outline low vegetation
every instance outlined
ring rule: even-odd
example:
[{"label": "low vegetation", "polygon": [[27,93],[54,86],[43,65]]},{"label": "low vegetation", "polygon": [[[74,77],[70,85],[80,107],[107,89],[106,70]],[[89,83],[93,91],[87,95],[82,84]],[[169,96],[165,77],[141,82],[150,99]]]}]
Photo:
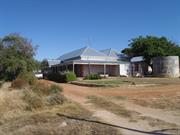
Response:
[{"label": "low vegetation", "polygon": [[98,107],[105,109],[114,113],[114,114],[128,118],[132,118],[132,116],[136,114],[137,116],[137,113],[126,109],[123,105],[119,105],[118,103],[118,105],[112,102],[101,97],[91,96],[88,97],[90,103],[92,103]]},{"label": "low vegetation", "polygon": [[59,73],[49,72],[47,75],[47,79],[53,81],[62,83],[66,83],[77,80],[77,79],[76,75],[72,72],[66,71],[68,72],[57,72]]},{"label": "low vegetation", "polygon": [[[147,86],[145,85],[149,86],[153,86],[152,84],[154,84],[154,86],[160,85],[167,85],[180,84],[180,79],[178,78],[161,78],[153,77],[155,78],[151,77],[139,78],[127,77],[129,78],[120,78],[124,81],[123,82],[135,83],[133,84],[138,85]],[[147,85],[150,84],[152,85]]]},{"label": "low vegetation", "polygon": [[105,87],[117,87],[123,84],[131,84],[131,82],[123,81],[123,79],[119,78],[115,79],[107,79],[93,80],[86,80],[78,81],[77,84],[78,82],[80,86],[80,84],[84,85],[83,84],[86,86],[90,86]]},{"label": "low vegetation", "polygon": [[85,80],[96,80],[101,79],[101,76],[98,74],[89,74],[85,76],[84,79]]},{"label": "low vegetation", "polygon": [[142,106],[154,108],[159,109],[164,109],[174,111],[174,110],[179,111],[180,111],[180,96],[174,96],[176,97],[171,98],[173,97],[167,98],[169,97],[161,97],[148,100],[146,99],[133,99],[133,101],[134,103]]},{"label": "low vegetation", "polygon": [[174,132],[177,132],[179,127],[178,125],[171,123],[169,123],[165,121],[158,119],[157,119],[150,117],[145,116],[141,116],[140,115],[139,120],[143,120],[147,121],[150,126],[152,127],[156,127],[157,126],[161,128],[165,128],[163,129],[168,128],[170,128],[168,129],[174,128]]},{"label": "low vegetation", "polygon": [[118,87],[122,85],[140,86],[143,87],[153,87],[163,85],[169,85],[178,84],[180,83],[180,79],[178,78],[138,78],[124,77],[120,77],[118,78],[114,78],[108,79],[110,78],[105,79],[91,80],[80,80],[73,82],[73,84],[82,86],[95,87]]},{"label": "low vegetation", "polygon": [[0,88],[1,88],[4,82],[2,81],[0,81]]},{"label": "low vegetation", "polygon": [[65,98],[63,94],[63,89],[57,85],[53,84],[47,84],[41,81],[37,81],[35,84],[31,85],[26,82],[28,81],[23,82],[20,87],[16,84],[17,78],[15,82],[16,87],[11,87],[10,88],[11,84],[3,86],[3,89],[0,89],[0,132],[1,135],[49,135],[49,134],[54,135],[82,135],[86,134],[91,135],[107,135],[111,134],[116,135],[120,135],[119,131],[113,128],[98,124],[69,119],[64,117],[60,117],[56,115],[58,113],[70,116],[81,118],[92,119],[97,119],[92,117],[92,113],[88,111],[83,108],[78,104],[70,101]]},{"label": "low vegetation", "polygon": [[26,88],[24,87],[35,85],[37,81],[37,80],[33,73],[29,72],[30,73],[22,73],[18,75],[16,79],[12,81],[11,86],[12,88],[19,89]]}]

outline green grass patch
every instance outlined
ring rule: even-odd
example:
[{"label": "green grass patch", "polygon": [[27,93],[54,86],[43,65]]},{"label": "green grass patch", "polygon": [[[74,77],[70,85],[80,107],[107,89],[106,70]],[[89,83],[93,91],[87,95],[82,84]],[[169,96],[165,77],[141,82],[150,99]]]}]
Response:
[{"label": "green grass patch", "polygon": [[86,84],[90,86],[91,86],[91,84],[96,86],[97,84],[97,86],[106,87],[117,87],[123,84],[130,84],[127,82],[125,82],[121,79],[104,79],[100,80],[86,80],[78,81],[78,83]]}]

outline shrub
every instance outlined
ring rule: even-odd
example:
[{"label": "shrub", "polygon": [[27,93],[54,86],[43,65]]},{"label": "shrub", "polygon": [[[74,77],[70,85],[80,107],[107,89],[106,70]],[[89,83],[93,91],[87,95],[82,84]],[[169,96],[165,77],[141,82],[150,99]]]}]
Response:
[{"label": "shrub", "polygon": [[63,94],[54,94],[52,95],[51,95],[47,97],[47,101],[48,105],[56,105],[65,103],[67,100]]},{"label": "shrub", "polygon": [[67,101],[67,100],[62,93],[62,87],[60,87],[57,85],[46,85],[42,83],[37,83],[29,88],[32,88],[30,89],[24,90],[24,99],[28,105],[27,109],[30,110],[36,109],[40,109],[46,106],[46,105],[49,106],[60,104],[62,104]]},{"label": "shrub", "polygon": [[62,87],[59,86],[54,84],[53,86],[52,84],[48,90],[50,93],[61,93],[63,91]]},{"label": "shrub", "polygon": [[12,82],[11,87],[18,89],[21,89],[28,85],[35,85],[35,84],[37,80],[33,74],[34,73],[30,73],[26,72],[27,73],[22,73],[13,81]]},{"label": "shrub", "polygon": [[48,80],[55,81],[56,82],[60,82],[61,78],[60,73],[49,72],[48,74],[47,72],[47,76],[46,76]]},{"label": "shrub", "polygon": [[47,74],[47,76],[48,80],[49,80],[62,83],[66,83],[71,81],[75,81],[77,79],[76,75],[72,72],[66,71],[68,72],[61,72],[55,73],[51,72]]},{"label": "shrub", "polygon": [[1,88],[4,82],[2,81],[0,81],[0,88]]},{"label": "shrub", "polygon": [[98,74],[91,74],[87,75],[83,78],[86,80],[94,80],[101,79],[100,75]]},{"label": "shrub", "polygon": [[75,81],[77,79],[76,75],[72,72],[65,72],[64,75],[66,77],[63,77],[64,80],[62,81],[67,83],[68,82]]},{"label": "shrub", "polygon": [[16,78],[20,78],[26,81],[29,85],[33,85],[37,82],[37,78],[35,76],[32,72],[24,72],[26,73],[22,73]]},{"label": "shrub", "polygon": [[43,102],[43,98],[35,93],[31,90],[25,90],[24,93],[24,98],[23,99],[28,103],[28,107],[25,109],[30,110],[36,109],[43,108],[44,104]]},{"label": "shrub", "polygon": [[41,96],[55,94],[61,93],[63,91],[62,87],[59,86],[54,84],[50,86],[45,85],[42,83],[37,83],[31,87],[33,91],[37,94]]},{"label": "shrub", "polygon": [[21,89],[27,86],[29,84],[26,82],[27,81],[19,78],[15,79],[17,80],[12,81],[11,86],[13,88],[17,89]]}]

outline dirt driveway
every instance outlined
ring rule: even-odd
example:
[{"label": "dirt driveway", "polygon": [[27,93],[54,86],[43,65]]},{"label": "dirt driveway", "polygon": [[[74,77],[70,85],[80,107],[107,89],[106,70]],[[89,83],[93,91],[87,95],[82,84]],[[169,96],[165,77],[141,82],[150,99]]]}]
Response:
[{"label": "dirt driveway", "polygon": [[[64,88],[64,93],[66,97],[72,100],[77,102],[87,109],[94,113],[94,116],[105,122],[116,125],[122,126],[129,129],[120,129],[124,135],[139,135],[146,134],[140,131],[146,131],[150,133],[150,134],[154,133],[154,134],[158,133],[169,134],[180,134],[180,113],[175,111],[160,109],[143,106],[130,102],[132,98],[133,99],[152,99],[162,97],[172,97],[180,95],[180,85],[167,85],[163,86],[143,87],[129,86],[125,86],[114,88],[95,88],[85,87],[68,84],[57,84]],[[127,110],[132,111],[138,113],[138,117],[134,121],[129,118],[119,116],[114,113],[110,110],[105,109],[107,108],[98,107],[94,104],[89,102],[88,98],[86,98],[91,96],[103,97],[112,103],[123,105]],[[118,100],[112,97],[119,97],[125,97],[129,100]],[[135,129],[137,132],[131,131]]]}]

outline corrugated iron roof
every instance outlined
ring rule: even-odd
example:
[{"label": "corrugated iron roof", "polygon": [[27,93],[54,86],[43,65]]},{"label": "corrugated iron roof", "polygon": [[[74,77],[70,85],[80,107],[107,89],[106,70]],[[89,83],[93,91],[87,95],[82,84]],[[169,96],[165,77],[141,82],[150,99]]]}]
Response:
[{"label": "corrugated iron roof", "polygon": [[102,50],[99,52],[101,52],[107,55],[107,56],[119,58],[118,55],[119,53],[111,48],[109,49]]},{"label": "corrugated iron roof", "polygon": [[71,59],[75,58],[79,58],[83,56],[98,56],[102,57],[107,56],[103,53],[95,50],[95,49],[88,47],[84,47],[80,49],[78,49],[76,50],[65,54],[59,57],[59,58],[57,59],[62,61]]},{"label": "corrugated iron roof", "polygon": [[49,67],[53,66],[54,65],[60,64],[61,61],[59,60],[53,59],[49,59],[48,61]]}]

